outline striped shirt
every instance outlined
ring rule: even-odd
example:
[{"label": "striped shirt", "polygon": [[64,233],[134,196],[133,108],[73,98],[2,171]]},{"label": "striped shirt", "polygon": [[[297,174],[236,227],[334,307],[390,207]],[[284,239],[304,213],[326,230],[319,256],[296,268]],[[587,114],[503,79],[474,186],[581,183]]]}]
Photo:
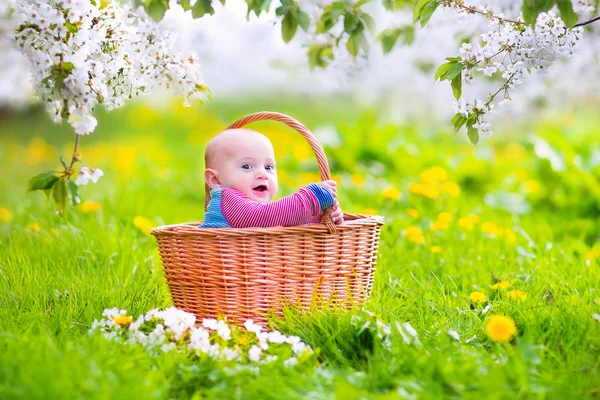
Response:
[{"label": "striped shirt", "polygon": [[292,226],[307,223],[317,223],[322,212],[326,208],[333,205],[335,201],[331,193],[322,186],[313,183],[302,188],[297,192],[274,202],[264,203],[252,200],[242,193],[232,188],[219,188],[211,190],[211,199],[208,205],[203,224],[197,226],[201,228],[211,228],[228,227],[239,228],[285,226]]}]

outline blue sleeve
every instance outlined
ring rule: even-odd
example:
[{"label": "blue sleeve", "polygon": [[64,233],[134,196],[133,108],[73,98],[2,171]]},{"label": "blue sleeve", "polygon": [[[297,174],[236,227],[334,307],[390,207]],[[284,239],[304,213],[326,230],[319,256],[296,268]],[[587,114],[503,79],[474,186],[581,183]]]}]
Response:
[{"label": "blue sleeve", "polygon": [[222,194],[222,188],[212,189],[210,193],[211,199],[205,213],[205,221],[197,228],[215,228],[230,227],[229,223],[226,220],[223,215],[221,206]]},{"label": "blue sleeve", "polygon": [[330,192],[325,188],[314,183],[312,183],[306,186],[315,195],[318,200],[320,207],[321,212],[328,207],[335,205],[335,200]]}]

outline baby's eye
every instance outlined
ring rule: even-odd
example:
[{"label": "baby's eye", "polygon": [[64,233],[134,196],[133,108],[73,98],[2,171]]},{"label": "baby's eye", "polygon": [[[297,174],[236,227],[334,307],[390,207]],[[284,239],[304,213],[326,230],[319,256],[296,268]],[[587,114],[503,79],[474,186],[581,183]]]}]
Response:
[{"label": "baby's eye", "polygon": [[242,169],[246,169],[247,170],[251,169],[251,165],[249,163],[245,163],[242,165]]},{"label": "baby's eye", "polygon": [[269,165],[271,164],[265,166],[266,171],[267,170],[271,170],[275,169],[275,166],[273,165]]}]

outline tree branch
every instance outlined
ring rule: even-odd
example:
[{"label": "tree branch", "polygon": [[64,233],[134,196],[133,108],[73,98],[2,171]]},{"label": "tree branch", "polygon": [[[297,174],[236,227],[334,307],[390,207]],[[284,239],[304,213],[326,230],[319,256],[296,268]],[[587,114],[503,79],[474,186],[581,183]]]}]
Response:
[{"label": "tree branch", "polygon": [[587,25],[596,21],[600,20],[600,16],[598,16],[594,18],[587,21],[586,21],[579,23],[575,24],[574,27],[579,27]]}]

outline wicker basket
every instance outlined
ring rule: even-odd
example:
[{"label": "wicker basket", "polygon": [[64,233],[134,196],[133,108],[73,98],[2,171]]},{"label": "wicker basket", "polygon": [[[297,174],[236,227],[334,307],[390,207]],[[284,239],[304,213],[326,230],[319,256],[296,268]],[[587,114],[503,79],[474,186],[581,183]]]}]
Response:
[{"label": "wicker basket", "polygon": [[[200,222],[163,226],[152,229],[151,233],[156,237],[167,283],[175,306],[196,315],[200,319],[225,315],[240,324],[249,319],[265,324],[270,310],[279,314],[284,303],[309,307],[316,299],[347,304],[359,304],[365,300],[372,288],[382,217],[356,214],[344,214],[345,223],[335,226],[329,217],[331,210],[326,209],[321,224],[311,224],[289,227],[255,228],[197,228]],[[264,120],[280,121],[295,129],[306,138],[316,155],[322,180],[331,179],[328,162],[320,143],[308,129],[288,115],[272,112],[260,112],[241,118],[228,128],[238,128],[255,121]],[[206,205],[210,199],[208,186],[206,187]]]}]

